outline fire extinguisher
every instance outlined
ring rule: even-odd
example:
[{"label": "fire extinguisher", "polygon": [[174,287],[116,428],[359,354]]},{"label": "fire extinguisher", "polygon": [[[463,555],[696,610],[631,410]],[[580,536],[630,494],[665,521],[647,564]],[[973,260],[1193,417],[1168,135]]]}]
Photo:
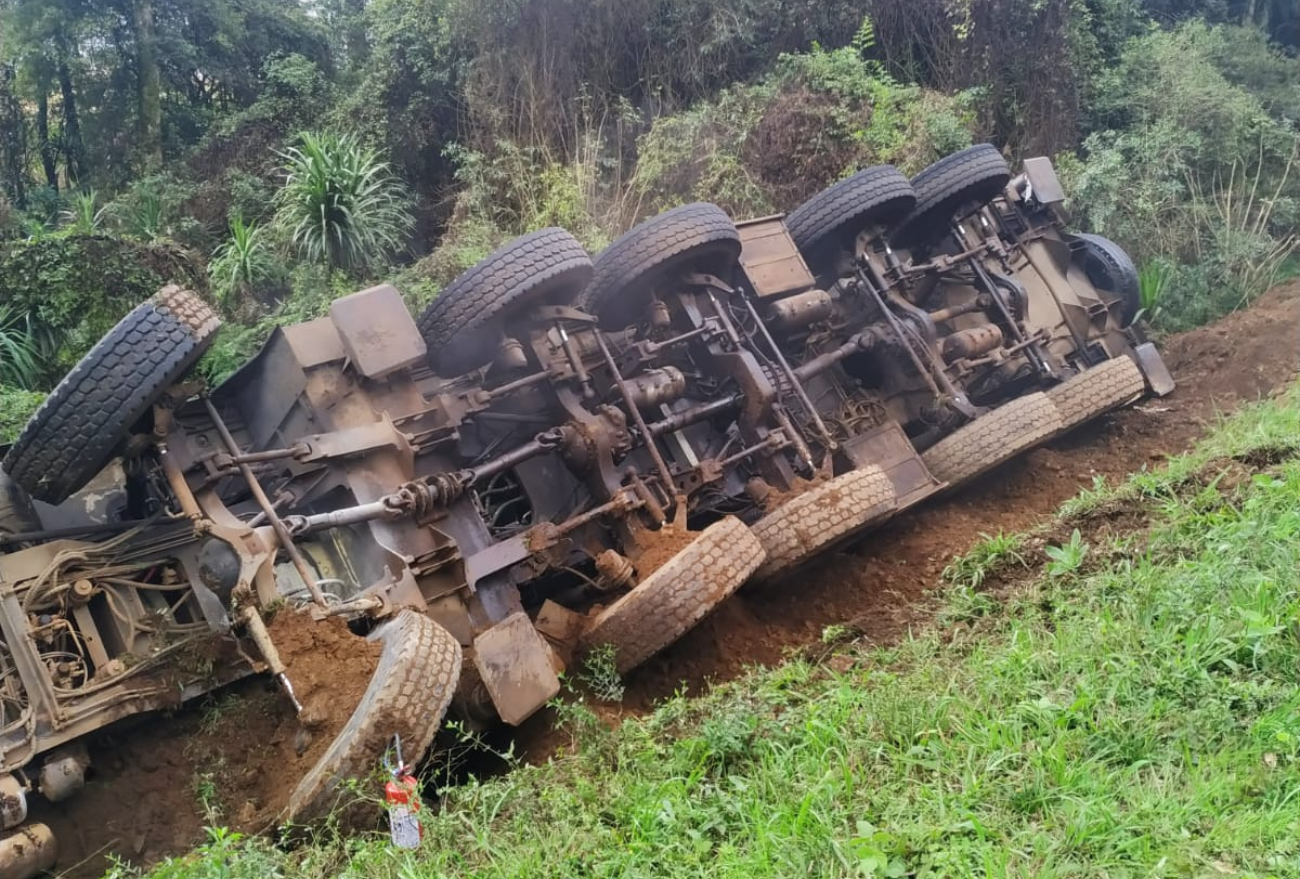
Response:
[{"label": "fire extinguisher", "polygon": [[386,754],[384,764],[390,777],[385,784],[385,800],[389,814],[391,843],[397,848],[412,850],[420,847],[423,829],[418,816],[421,807],[418,780],[411,775],[412,767],[404,766],[401,753],[400,736],[394,735],[393,749],[396,759],[395,764],[389,764]]}]

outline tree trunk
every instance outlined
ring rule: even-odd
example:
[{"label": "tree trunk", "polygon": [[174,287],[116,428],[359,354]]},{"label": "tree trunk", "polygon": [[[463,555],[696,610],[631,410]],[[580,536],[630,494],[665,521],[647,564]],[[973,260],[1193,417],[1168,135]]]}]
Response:
[{"label": "tree trunk", "polygon": [[38,144],[43,170],[47,184],[58,191],[57,159],[57,149],[50,139],[49,124],[49,104],[47,92],[42,88],[38,99],[36,120],[37,126]]},{"label": "tree trunk", "polygon": [[157,56],[153,0],[133,0],[133,18],[138,62],[139,104],[141,150],[146,168],[156,171],[162,164],[161,101],[161,77]]},{"label": "tree trunk", "polygon": [[58,63],[57,71],[63,102],[63,110],[64,122],[63,135],[67,174],[69,183],[74,185],[79,181],[81,169],[80,161],[83,154],[83,149],[76,100],[70,70],[65,56]]},{"label": "tree trunk", "polygon": [[345,0],[346,18],[345,32],[346,50],[349,64],[352,70],[360,70],[370,55],[370,49],[365,12],[366,0]]},{"label": "tree trunk", "polygon": [[0,143],[0,156],[3,160],[3,170],[9,198],[20,208],[26,207],[25,175],[25,133],[22,107],[14,92],[15,73],[12,65],[4,65],[0,70],[0,135],[4,136]]}]

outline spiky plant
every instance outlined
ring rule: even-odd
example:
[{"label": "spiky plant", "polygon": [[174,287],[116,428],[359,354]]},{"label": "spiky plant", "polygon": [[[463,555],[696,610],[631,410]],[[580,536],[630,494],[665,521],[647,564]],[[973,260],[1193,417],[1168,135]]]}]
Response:
[{"label": "spiky plant", "polygon": [[390,166],[375,150],[365,147],[350,135],[303,133],[300,146],[290,148],[280,154],[285,162],[286,181],[278,194],[277,220],[301,258],[354,273],[363,272],[403,245],[405,234],[413,223],[405,190]]},{"label": "spiky plant", "polygon": [[65,226],[80,234],[93,235],[102,228],[110,213],[108,206],[100,206],[98,202],[98,194],[96,190],[91,189],[73,194],[68,208],[61,212],[60,218]]},{"label": "spiky plant", "polygon": [[236,304],[239,299],[254,293],[259,284],[270,281],[276,270],[275,259],[271,246],[266,239],[265,230],[254,222],[244,222],[242,217],[236,216],[229,222],[230,238],[215,249],[209,267],[209,273],[219,300],[227,306]]},{"label": "spiky plant", "polygon": [[0,384],[24,390],[32,390],[36,388],[45,370],[47,353],[40,332],[33,322],[31,314],[10,305],[0,304]]}]

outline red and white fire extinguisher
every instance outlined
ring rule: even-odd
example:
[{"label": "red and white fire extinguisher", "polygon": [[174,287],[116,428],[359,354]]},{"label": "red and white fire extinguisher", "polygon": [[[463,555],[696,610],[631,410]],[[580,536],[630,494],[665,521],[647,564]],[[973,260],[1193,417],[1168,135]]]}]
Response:
[{"label": "red and white fire extinguisher", "polygon": [[422,839],[422,827],[418,814],[421,808],[418,780],[410,774],[413,767],[404,766],[400,748],[400,737],[395,734],[393,748],[396,758],[396,764],[390,764],[385,754],[385,768],[390,776],[385,785],[385,799],[389,814],[391,842],[396,848],[412,850],[420,846]]}]

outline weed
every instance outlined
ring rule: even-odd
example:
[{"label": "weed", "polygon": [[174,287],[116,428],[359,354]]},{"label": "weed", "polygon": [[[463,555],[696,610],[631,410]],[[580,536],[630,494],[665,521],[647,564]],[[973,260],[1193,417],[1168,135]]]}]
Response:
[{"label": "weed", "polygon": [[194,796],[205,819],[210,824],[214,824],[220,819],[222,812],[215,772],[211,771],[206,771],[196,774],[192,782]]},{"label": "weed", "polygon": [[616,653],[613,645],[602,645],[586,653],[575,679],[586,686],[597,699],[604,702],[620,702],[624,695],[625,687],[616,665]]},{"label": "weed", "polygon": [[1079,528],[1075,528],[1067,542],[1059,546],[1049,546],[1044,550],[1049,559],[1046,570],[1051,577],[1059,577],[1077,572],[1081,567],[1089,549],[1089,545],[1083,541]]},{"label": "weed", "polygon": [[1000,532],[995,536],[980,532],[981,540],[963,555],[955,558],[942,572],[943,579],[954,585],[963,585],[973,589],[979,588],[989,576],[1013,565],[1025,567],[1025,560],[1022,554],[1023,540],[1019,535]]}]

